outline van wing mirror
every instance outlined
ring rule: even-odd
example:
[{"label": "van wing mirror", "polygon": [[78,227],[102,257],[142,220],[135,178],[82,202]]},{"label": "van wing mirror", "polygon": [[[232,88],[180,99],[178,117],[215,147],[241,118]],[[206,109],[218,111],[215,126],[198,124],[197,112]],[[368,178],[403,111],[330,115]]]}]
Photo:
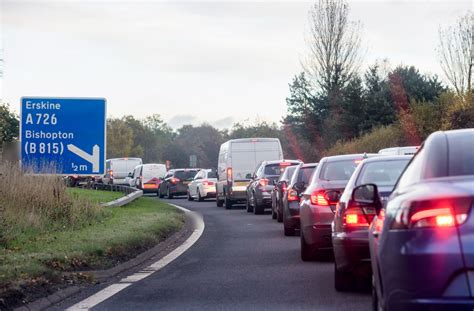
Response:
[{"label": "van wing mirror", "polygon": [[353,189],[352,196],[352,200],[358,204],[364,206],[370,206],[375,208],[377,214],[381,211],[382,206],[378,190],[378,187],[374,184],[365,184],[357,187]]},{"label": "van wing mirror", "polygon": [[245,178],[248,179],[253,179],[253,177],[251,173],[247,173],[249,174],[246,174]]},{"label": "van wing mirror", "polygon": [[305,182],[303,181],[300,181],[296,182],[293,186],[293,188],[296,188],[294,189],[300,192],[304,190],[305,186]]},{"label": "van wing mirror", "polygon": [[128,177],[133,177],[133,173],[131,172],[129,172]]}]

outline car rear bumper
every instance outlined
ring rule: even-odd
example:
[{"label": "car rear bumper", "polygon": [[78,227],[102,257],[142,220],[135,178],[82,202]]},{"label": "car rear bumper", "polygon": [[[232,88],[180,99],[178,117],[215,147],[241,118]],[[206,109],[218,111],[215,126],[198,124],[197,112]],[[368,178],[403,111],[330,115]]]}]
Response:
[{"label": "car rear bumper", "polygon": [[[335,261],[338,269],[346,271],[356,272],[364,276],[371,276],[370,252],[368,240],[367,238],[352,237],[348,234],[342,233],[332,237],[332,243],[334,251]],[[357,232],[358,235],[363,232],[367,235],[367,231]]]}]

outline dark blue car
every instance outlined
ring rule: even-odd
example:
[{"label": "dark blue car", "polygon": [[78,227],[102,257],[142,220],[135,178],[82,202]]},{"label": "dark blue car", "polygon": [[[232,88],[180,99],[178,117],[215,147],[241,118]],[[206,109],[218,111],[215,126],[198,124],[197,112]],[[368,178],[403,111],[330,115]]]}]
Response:
[{"label": "dark blue car", "polygon": [[382,209],[376,184],[362,185],[355,189],[354,199],[361,204],[374,205],[378,214],[369,228],[369,241],[373,274],[373,305],[375,310],[474,310],[474,129],[435,132],[427,138],[398,181],[386,207]]}]

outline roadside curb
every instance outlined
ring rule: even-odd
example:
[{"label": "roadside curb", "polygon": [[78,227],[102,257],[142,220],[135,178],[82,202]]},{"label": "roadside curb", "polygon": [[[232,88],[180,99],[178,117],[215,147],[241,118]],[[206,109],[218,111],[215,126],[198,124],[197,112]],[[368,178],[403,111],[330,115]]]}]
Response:
[{"label": "roadside curb", "polygon": [[143,195],[143,191],[141,190],[137,190],[116,200],[105,203],[100,206],[107,207],[119,207],[127,204],[137,199]]},{"label": "roadside curb", "polygon": [[[188,243],[190,239],[203,223],[201,215],[174,204],[167,203],[183,212],[185,216],[185,222],[182,229],[169,237],[152,248],[127,261],[107,270],[87,271],[79,271],[74,273],[82,273],[92,275],[96,283],[105,283],[109,280],[116,277],[121,274],[131,270],[147,263],[147,262],[160,260],[167,256],[180,247]],[[46,297],[39,299],[28,304],[14,309],[16,311],[35,311],[44,310],[65,300],[79,293],[84,289],[90,286],[81,286],[75,285],[58,291]]]}]

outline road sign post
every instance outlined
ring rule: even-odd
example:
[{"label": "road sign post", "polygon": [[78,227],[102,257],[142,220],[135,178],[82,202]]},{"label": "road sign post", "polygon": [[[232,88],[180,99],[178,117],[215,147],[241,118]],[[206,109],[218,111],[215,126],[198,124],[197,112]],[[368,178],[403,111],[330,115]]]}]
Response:
[{"label": "road sign post", "polygon": [[21,159],[22,167],[33,174],[85,175],[99,175],[104,174],[105,166],[106,138],[106,99],[92,98],[21,98],[21,129],[20,133],[21,149]]}]

